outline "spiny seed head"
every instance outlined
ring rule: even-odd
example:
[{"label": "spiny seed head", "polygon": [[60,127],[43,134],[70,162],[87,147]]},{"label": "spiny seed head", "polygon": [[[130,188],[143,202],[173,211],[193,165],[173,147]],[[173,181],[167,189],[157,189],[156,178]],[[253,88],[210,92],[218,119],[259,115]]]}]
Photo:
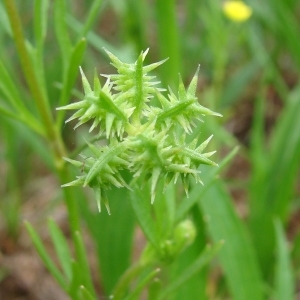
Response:
[{"label": "spiny seed head", "polygon": [[[158,182],[163,179],[165,188],[171,182],[181,178],[185,192],[188,193],[190,175],[195,178],[196,182],[201,182],[198,169],[201,164],[217,165],[208,158],[215,152],[203,153],[211,138],[201,143],[198,142],[198,137],[191,142],[187,142],[186,134],[193,133],[194,121],[208,115],[217,116],[222,116],[199,104],[196,95],[199,66],[187,90],[180,77],[178,91],[174,92],[170,89],[167,97],[162,93],[166,90],[158,87],[159,81],[154,81],[155,76],[147,75],[165,61],[163,61],[145,66],[143,64],[148,51],[142,52],[135,63],[124,63],[111,53],[106,51],[111,60],[113,65],[117,70],[117,74],[101,75],[106,78],[106,82],[102,87],[97,74],[95,74],[93,88],[80,68],[84,93],[82,100],[57,109],[77,110],[66,122],[78,119],[75,128],[92,120],[90,131],[98,126],[100,132],[104,132],[107,139],[107,145],[100,147],[95,144],[87,143],[89,154],[82,154],[82,162],[66,158],[66,160],[81,170],[81,174],[73,181],[63,186],[79,185],[92,187],[95,192],[99,211],[103,202],[110,213],[105,191],[112,186],[131,188],[122,176],[122,170],[127,170],[132,173],[134,179],[139,178],[145,181],[150,179],[151,185],[151,202],[154,202]],[[157,100],[155,106],[150,102],[153,97]]]}]

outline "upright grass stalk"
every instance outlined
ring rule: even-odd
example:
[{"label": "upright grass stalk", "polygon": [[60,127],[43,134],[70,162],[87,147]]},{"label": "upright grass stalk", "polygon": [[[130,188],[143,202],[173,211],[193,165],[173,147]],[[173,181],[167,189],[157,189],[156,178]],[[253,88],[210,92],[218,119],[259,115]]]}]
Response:
[{"label": "upright grass stalk", "polygon": [[[24,76],[40,116],[46,133],[46,138],[49,144],[50,151],[51,151],[58,177],[61,183],[68,181],[69,179],[68,171],[62,158],[62,157],[66,155],[66,150],[64,144],[57,128],[54,122],[49,103],[42,90],[34,70],[26,45],[21,22],[16,5],[14,0],[5,0],[5,5],[11,26],[13,35]],[[79,214],[76,203],[72,194],[72,191],[64,189],[64,197],[69,215],[69,223],[71,228],[73,239],[76,232],[80,230],[79,218]]]},{"label": "upright grass stalk", "polygon": [[160,58],[164,58],[169,57],[168,65],[162,66],[161,71],[161,78],[165,86],[176,83],[178,78],[178,74],[181,68],[180,64],[181,60],[179,38],[179,30],[177,25],[176,16],[176,0],[165,0],[163,1],[157,0],[156,3],[157,28],[158,42],[158,46],[160,54]]}]

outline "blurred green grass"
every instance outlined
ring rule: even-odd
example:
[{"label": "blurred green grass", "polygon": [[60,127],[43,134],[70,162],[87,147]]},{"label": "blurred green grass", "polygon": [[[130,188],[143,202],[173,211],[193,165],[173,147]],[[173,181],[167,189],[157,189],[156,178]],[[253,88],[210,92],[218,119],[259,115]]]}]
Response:
[{"label": "blurred green grass", "polygon": [[[201,284],[201,289],[190,279],[174,299],[182,299],[185,290],[199,299],[223,299],[227,297],[238,300],[249,299],[292,299],[299,284],[300,253],[299,248],[299,221],[293,221],[299,212],[300,120],[300,2],[295,0],[247,1],[254,11],[252,17],[244,23],[234,23],[223,15],[221,1],[162,1],[130,0],[122,2],[116,1],[55,1],[55,6],[51,1],[48,12],[49,25],[33,16],[33,2],[18,2],[26,38],[37,50],[30,53],[37,56],[40,84],[44,94],[48,96],[53,114],[56,107],[66,103],[82,90],[78,77],[78,64],[92,74],[95,67],[100,74],[110,68],[103,52],[103,46],[123,60],[133,61],[140,51],[150,47],[149,62],[170,57],[157,74],[164,84],[177,87],[178,73],[182,74],[184,82],[188,82],[200,63],[199,101],[210,108],[223,114],[223,119],[207,120],[199,129],[204,136],[214,132],[214,148],[218,148],[218,161],[222,161],[226,153],[236,146],[240,146],[239,154],[245,163],[241,170],[234,169],[235,163],[229,164],[221,174],[212,178],[203,170],[203,182],[210,187],[203,196],[203,186],[194,186],[190,194],[195,196],[194,205],[187,210],[199,224],[198,233],[202,238],[174,269],[175,277],[185,264],[201,250],[209,240],[217,241],[224,239],[225,243],[216,261],[195,277]],[[3,216],[1,228],[17,238],[22,219],[22,204],[28,200],[23,197],[28,180],[34,180],[35,155],[40,156],[48,173],[54,172],[53,162],[44,140],[37,135],[40,121],[23,78],[11,38],[11,30],[1,2],[0,4],[0,114],[0,150],[1,168],[5,178],[1,186],[0,212]],[[104,289],[108,292],[112,289],[117,279],[130,263],[131,243],[133,231],[132,212],[124,206],[127,213],[110,224],[105,218],[99,219],[94,211],[82,200],[83,217],[96,242]],[[69,148],[75,149],[72,129],[62,125],[65,117],[63,113],[57,117],[57,124]],[[239,200],[246,208],[246,217],[237,214]],[[114,227],[123,227],[128,225],[127,239]],[[105,247],[111,239],[115,242],[114,251],[108,251]],[[243,193],[242,199],[235,199],[234,193],[237,188]],[[23,105],[30,114],[19,114]],[[117,257],[124,257],[124,264],[117,264]],[[107,229],[106,233],[98,232],[99,227]],[[46,35],[45,45],[39,42]],[[20,126],[20,120],[30,128]],[[246,177],[238,178],[241,171]],[[118,191],[111,191],[119,198]],[[110,261],[116,262],[111,269]],[[219,276],[211,277],[216,271]],[[76,138],[82,143],[81,137]]]}]

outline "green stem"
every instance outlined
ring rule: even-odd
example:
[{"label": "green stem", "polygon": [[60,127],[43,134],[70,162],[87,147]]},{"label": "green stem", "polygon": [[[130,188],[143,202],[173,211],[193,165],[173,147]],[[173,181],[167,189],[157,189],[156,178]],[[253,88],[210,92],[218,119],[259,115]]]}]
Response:
[{"label": "green stem", "polygon": [[172,86],[178,79],[178,74],[181,68],[180,67],[181,56],[180,52],[179,33],[176,17],[176,0],[156,0],[156,13],[157,17],[158,39],[159,50],[160,54],[160,58],[164,58],[169,57],[169,61],[161,67],[161,76],[163,84]]},{"label": "green stem", "polygon": [[[65,201],[66,207],[67,205],[69,223],[72,235],[73,240],[73,242],[77,231],[78,232],[80,232],[80,219],[78,207],[75,194],[76,190],[75,188],[63,188],[64,199]],[[63,169],[62,167],[58,172],[58,176],[60,180],[60,183],[64,183],[69,182],[71,181],[71,177],[69,171],[66,166],[65,164]],[[77,254],[77,250],[76,248],[76,252]]]},{"label": "green stem", "polygon": [[[25,39],[23,34],[21,21],[14,0],[5,0],[6,9],[10,22],[13,33],[14,39],[24,75],[29,88],[34,100],[39,113],[43,122],[46,133],[46,136],[50,146],[58,176],[61,183],[65,183],[69,181],[69,176],[68,171],[62,157],[66,155],[65,147],[58,130],[54,122],[48,100],[44,96],[30,59],[25,43]],[[73,237],[77,231],[80,231],[79,216],[78,208],[74,199],[75,199],[72,189],[63,189],[65,200],[69,215],[69,220]]]},{"label": "green stem", "polygon": [[129,268],[126,271],[122,276],[120,279],[113,292],[113,299],[116,300],[120,300],[124,299],[124,296],[126,292],[129,287],[130,283],[137,275],[141,273],[141,271],[146,267],[140,263],[138,263],[133,265]]},{"label": "green stem", "polygon": [[14,39],[19,57],[21,62],[21,66],[28,86],[35,102],[37,108],[44,124],[48,139],[50,143],[52,150],[54,154],[55,163],[59,169],[63,162],[61,158],[65,152],[64,146],[58,133],[58,131],[55,126],[53,126],[54,123],[48,101],[44,96],[41,88],[38,81],[27,50],[23,33],[21,21],[14,0],[5,0],[6,9],[10,22],[13,33]]}]

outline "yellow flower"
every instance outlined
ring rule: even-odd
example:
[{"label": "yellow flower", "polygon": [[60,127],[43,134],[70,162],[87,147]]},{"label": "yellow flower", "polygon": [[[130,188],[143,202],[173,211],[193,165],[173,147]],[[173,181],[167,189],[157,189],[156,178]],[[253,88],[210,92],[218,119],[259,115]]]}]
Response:
[{"label": "yellow flower", "polygon": [[252,15],[252,11],[251,7],[250,7],[243,2],[238,0],[235,0],[231,1],[225,1],[225,3],[223,5],[223,10],[226,16],[230,19],[237,22],[241,22],[245,21]]}]

